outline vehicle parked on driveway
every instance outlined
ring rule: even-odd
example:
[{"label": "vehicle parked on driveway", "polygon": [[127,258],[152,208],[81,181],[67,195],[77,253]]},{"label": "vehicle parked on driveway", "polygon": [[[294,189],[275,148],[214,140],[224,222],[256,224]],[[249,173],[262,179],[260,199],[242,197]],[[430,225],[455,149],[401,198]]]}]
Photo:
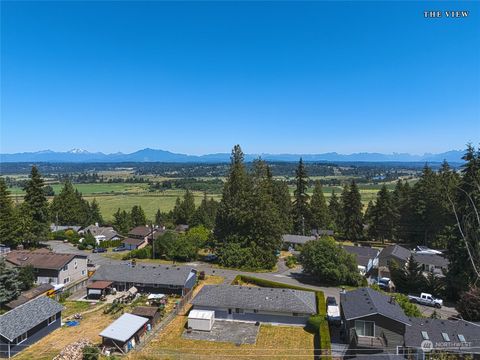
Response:
[{"label": "vehicle parked on driveway", "polygon": [[116,252],[126,251],[127,249],[127,248],[123,246],[121,246],[114,248],[113,251]]},{"label": "vehicle parked on driveway", "polygon": [[389,279],[391,278],[384,277],[383,278],[379,278],[377,281],[377,284],[382,290],[390,292],[393,288],[393,282]]},{"label": "vehicle parked on driveway", "polygon": [[94,249],[93,248],[92,253],[100,253],[107,252],[107,249],[99,247],[98,247]]},{"label": "vehicle parked on driveway", "polygon": [[326,298],[327,314],[327,320],[331,323],[335,325],[340,325],[341,320],[339,307],[337,304],[335,297],[330,296]]},{"label": "vehicle parked on driveway", "polygon": [[408,295],[409,300],[413,303],[417,303],[422,305],[431,306],[437,308],[441,308],[443,305],[443,300],[441,299],[434,298],[431,294],[425,293],[421,293],[420,296]]}]

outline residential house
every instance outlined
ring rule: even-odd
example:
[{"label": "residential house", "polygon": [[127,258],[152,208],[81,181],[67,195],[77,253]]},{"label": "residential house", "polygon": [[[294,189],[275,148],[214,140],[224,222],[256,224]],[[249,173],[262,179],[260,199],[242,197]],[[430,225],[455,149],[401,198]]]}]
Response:
[{"label": "residential house", "polygon": [[187,232],[189,229],[189,225],[184,224],[180,224],[176,226],[175,229],[176,232]]},{"label": "residential house", "polygon": [[48,283],[54,285],[60,285],[67,289],[74,291],[85,286],[88,280],[87,265],[87,256],[80,254],[62,254],[53,252],[46,249],[40,249],[32,251],[20,250],[9,252],[5,258],[8,263],[18,267],[32,266],[34,268],[37,284]]},{"label": "residential house", "polygon": [[402,347],[404,343],[404,336],[408,327],[412,327],[412,322],[404,313],[402,309],[393,299],[393,297],[387,296],[370,288],[361,288],[347,292],[340,293],[340,313],[342,321],[342,331],[345,340],[349,346],[348,354],[353,355],[358,354],[397,353],[397,347]]},{"label": "residential house", "polygon": [[149,241],[155,238],[155,235],[159,229],[155,227],[143,226],[138,226],[129,231],[127,238],[122,241],[123,246],[129,250],[140,249],[148,245]]},{"label": "residential house", "polygon": [[61,231],[74,230],[72,231],[77,232],[83,227],[76,225],[58,225],[54,223],[53,222],[50,226],[50,231],[53,232]]},{"label": "residential house", "polygon": [[148,319],[148,324],[152,327],[153,327],[158,323],[161,318],[159,307],[155,306],[137,306],[132,310],[132,314],[134,315],[143,317]]},{"label": "residential house", "polygon": [[429,273],[427,272],[433,273],[439,275],[443,275],[444,271],[447,272],[449,264],[449,260],[442,255],[422,253],[412,253],[413,258],[422,268],[424,272]]},{"label": "residential house", "polygon": [[118,351],[124,354],[131,350],[139,343],[146,332],[146,325],[148,321],[147,318],[125,313],[100,333],[102,340],[102,345],[110,348],[115,351]]},{"label": "residential house", "polygon": [[54,291],[54,286],[50,284],[40,284],[40,285],[28,290],[22,292],[18,298],[9,302],[5,305],[7,308],[12,309],[17,307],[40,296],[45,296]]},{"label": "residential house", "polygon": [[104,227],[98,226],[98,222],[94,225],[90,225],[79,231],[79,234],[90,234],[96,239],[97,245],[104,241],[119,240],[124,238],[114,230],[113,227]]},{"label": "residential house", "polygon": [[332,236],[334,235],[334,231],[333,230],[323,229],[313,229],[311,232],[312,235],[317,237],[328,236]]},{"label": "residential house", "polygon": [[46,296],[41,296],[16,307],[15,308],[0,316],[0,357],[9,358],[20,352],[61,326],[61,314],[63,306]]},{"label": "residential house", "polygon": [[312,241],[317,239],[317,237],[312,235],[312,236],[295,235],[289,234],[283,234],[282,237],[283,244],[283,248],[286,249],[291,250],[289,251],[295,250],[304,245],[309,241]]},{"label": "residential house", "polygon": [[254,287],[230,285],[205,285],[191,302],[194,310],[209,310],[215,312],[215,319],[256,322],[286,324],[291,325],[305,325],[310,316],[317,313],[317,309],[316,300],[314,292],[288,289],[274,288]]},{"label": "residential house", "polygon": [[374,262],[374,267],[378,269],[378,277],[390,277],[389,266],[393,260],[401,267],[405,266],[409,259],[412,254],[410,250],[398,245],[390,245],[381,250]]},{"label": "residential house", "polygon": [[412,326],[408,327],[406,331],[404,344],[405,348],[403,352],[410,359],[424,360],[425,356],[425,343],[431,344],[434,348],[446,353],[460,353],[464,355],[468,354],[475,355],[477,358],[480,354],[480,325],[462,320],[449,320],[421,318],[411,318]]},{"label": "residential house", "polygon": [[154,293],[175,294],[184,295],[192,289],[196,282],[196,278],[197,274],[196,270],[188,267],[182,267],[159,265],[142,265],[117,264],[113,265],[104,265],[99,268],[92,277],[92,281],[109,281],[113,283],[113,287],[120,291],[125,291],[133,286],[143,293]]},{"label": "residential house", "polygon": [[373,268],[373,264],[375,259],[379,254],[379,250],[374,248],[361,246],[343,246],[343,249],[350,254],[354,255],[356,260],[359,271],[362,275],[366,275]]}]

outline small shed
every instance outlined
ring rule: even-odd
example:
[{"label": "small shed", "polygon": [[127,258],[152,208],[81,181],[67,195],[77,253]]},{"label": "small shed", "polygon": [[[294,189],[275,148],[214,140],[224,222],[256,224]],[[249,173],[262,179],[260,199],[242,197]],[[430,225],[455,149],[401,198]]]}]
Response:
[{"label": "small shed", "polygon": [[87,285],[87,298],[90,299],[98,299],[102,296],[104,296],[108,294],[111,289],[112,285],[112,281],[96,281],[92,283]]},{"label": "small shed", "polygon": [[160,319],[161,315],[158,307],[150,306],[137,306],[132,310],[132,314],[138,316],[140,316],[148,319],[148,324],[150,324],[153,328]]},{"label": "small shed", "polygon": [[205,310],[191,310],[188,317],[188,327],[194,330],[198,330],[209,331],[212,329],[215,319],[215,311]]},{"label": "small shed", "polygon": [[125,313],[100,333],[102,340],[102,345],[116,349],[123,353],[126,353],[133,348],[139,343],[146,330],[146,324],[149,320],[146,318],[126,313]]}]

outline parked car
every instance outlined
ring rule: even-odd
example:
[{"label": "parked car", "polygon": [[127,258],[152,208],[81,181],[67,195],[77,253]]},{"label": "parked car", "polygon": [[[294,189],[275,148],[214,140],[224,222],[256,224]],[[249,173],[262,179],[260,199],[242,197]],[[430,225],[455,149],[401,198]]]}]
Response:
[{"label": "parked car", "polygon": [[442,299],[438,299],[427,293],[421,293],[420,296],[408,295],[410,302],[430,306],[437,308],[441,308],[443,305],[443,301]]},{"label": "parked car", "polygon": [[327,312],[327,320],[331,323],[335,325],[340,325],[341,320],[339,307],[337,304],[335,297],[328,296],[326,300]]},{"label": "parked car", "polygon": [[204,261],[211,262],[213,262],[217,260],[218,258],[218,256],[214,254],[209,254],[204,257]]},{"label": "parked car", "polygon": [[99,247],[98,247],[94,249],[93,248],[92,253],[100,253],[107,252],[107,249]]},{"label": "parked car", "polygon": [[127,249],[127,248],[123,246],[121,246],[114,248],[113,251],[116,252],[126,251]]},{"label": "parked car", "polygon": [[393,284],[390,278],[384,277],[385,278],[380,278],[377,280],[377,284],[380,288],[381,289],[385,291],[391,291],[393,287]]}]

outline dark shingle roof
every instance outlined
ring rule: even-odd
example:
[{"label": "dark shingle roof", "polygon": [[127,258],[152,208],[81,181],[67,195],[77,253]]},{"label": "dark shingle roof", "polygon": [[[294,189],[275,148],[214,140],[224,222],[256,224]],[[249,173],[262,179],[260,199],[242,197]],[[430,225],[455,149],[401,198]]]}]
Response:
[{"label": "dark shingle roof", "polygon": [[138,246],[146,242],[144,238],[139,239],[133,238],[127,238],[123,240],[122,243],[125,244]]},{"label": "dark shingle roof", "polygon": [[358,265],[364,266],[366,267],[367,266],[370,259],[374,259],[378,254],[380,250],[369,247],[355,246],[343,246],[344,250],[351,254],[355,255],[356,259]]},{"label": "dark shingle roof", "polygon": [[17,266],[26,266],[30,265],[39,269],[52,269],[57,270],[62,268],[75,258],[87,258],[87,255],[55,253],[45,249],[40,249],[33,251],[13,251],[7,254],[6,260]]},{"label": "dark shingle roof", "polygon": [[379,314],[386,317],[405,324],[410,325],[410,321],[396,301],[390,302],[391,297],[382,294],[368,287],[358,289],[340,294],[340,303],[346,320],[352,320],[374,314]]},{"label": "dark shingle roof", "polygon": [[411,251],[401,246],[397,245],[390,245],[385,248],[380,252],[379,257],[380,258],[384,258],[390,256],[391,256],[404,261],[408,261],[408,260],[411,255]]},{"label": "dark shingle roof", "polygon": [[20,296],[16,299],[6,304],[6,307],[12,309],[21,305],[45,293],[50,290],[54,289],[54,286],[50,284],[45,283],[26,291],[22,292]]},{"label": "dark shingle roof", "polygon": [[42,296],[32,300],[15,308],[0,316],[0,335],[1,335],[11,341],[59,312],[63,310],[63,306],[46,296]]},{"label": "dark shingle roof", "polygon": [[464,352],[468,352],[468,348],[476,348],[476,351],[479,352],[480,342],[480,326],[461,320],[426,319],[420,318],[411,318],[412,326],[406,329],[405,337],[405,346],[410,347],[419,347],[424,339],[421,332],[423,331],[427,332],[429,339],[433,344],[446,342],[442,335],[443,332],[449,335],[450,342],[461,343],[461,341],[458,337],[459,334],[464,336],[465,340],[471,346],[467,347],[462,346],[461,349]]},{"label": "dark shingle roof", "polygon": [[159,309],[158,307],[148,306],[137,306],[132,310],[132,314],[135,315],[149,318],[153,318],[159,311]]},{"label": "dark shingle roof", "polygon": [[300,244],[304,244],[309,241],[313,240],[317,240],[315,236],[306,236],[298,235],[284,234],[286,235],[282,235],[282,238],[283,242],[289,243]]},{"label": "dark shingle roof", "polygon": [[127,282],[147,284],[170,285],[183,286],[192,270],[191,268],[185,267],[162,266],[160,265],[153,266],[147,265],[136,265],[135,267],[125,264],[118,264],[113,265],[104,265],[99,268],[92,277],[93,282],[101,280],[119,282]]},{"label": "dark shingle roof", "polygon": [[129,231],[128,235],[131,236],[138,236],[145,237],[150,235],[153,229],[149,227],[145,226],[137,226]]},{"label": "dark shingle roof", "polygon": [[317,312],[316,305],[316,301],[314,292],[294,290],[290,289],[269,288],[227,285],[205,285],[191,303],[195,306],[222,307],[229,308],[236,308],[280,312],[291,312],[313,314]]},{"label": "dark shingle roof", "polygon": [[420,264],[424,264],[428,265],[439,266],[443,268],[447,268],[449,264],[449,260],[444,257],[439,255],[433,254],[423,254],[413,253],[413,257],[416,262]]}]

